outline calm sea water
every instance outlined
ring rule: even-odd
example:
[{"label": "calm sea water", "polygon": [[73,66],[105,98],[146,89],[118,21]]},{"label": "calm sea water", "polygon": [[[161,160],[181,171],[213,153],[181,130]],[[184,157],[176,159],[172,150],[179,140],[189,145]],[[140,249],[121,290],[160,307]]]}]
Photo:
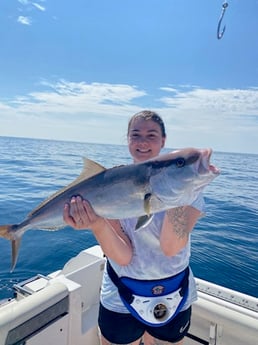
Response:
[{"label": "calm sea water", "polygon": [[[258,297],[258,155],[214,152],[212,162],[222,169],[222,174],[208,186],[205,192],[205,198],[207,206],[206,216],[199,220],[192,234],[192,249],[191,266],[196,277]],[[119,146],[16,138],[0,137],[0,224],[19,223],[36,206],[44,199],[54,192],[71,182],[74,178],[78,176],[83,166],[82,157],[85,156],[98,162],[107,167],[131,162],[126,146]],[[45,275],[51,272],[62,268],[66,261],[77,254],[82,250],[97,243],[90,231],[75,231],[68,227],[59,231],[27,231],[22,239],[18,262],[14,273],[9,273],[11,256],[10,245],[9,241],[0,238],[0,299],[12,296],[12,285],[40,273]]]}]

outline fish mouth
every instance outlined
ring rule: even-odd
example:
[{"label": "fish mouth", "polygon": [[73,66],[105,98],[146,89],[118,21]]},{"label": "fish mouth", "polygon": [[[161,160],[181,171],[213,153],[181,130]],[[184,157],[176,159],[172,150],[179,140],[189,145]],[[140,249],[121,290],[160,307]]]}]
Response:
[{"label": "fish mouth", "polygon": [[214,174],[220,174],[220,169],[219,169],[215,166],[211,164],[209,166],[209,170]]},{"label": "fish mouth", "polygon": [[213,150],[209,148],[210,149],[205,149],[201,150],[201,154],[202,152],[199,168],[199,173],[207,173],[207,171],[212,173],[213,174],[217,175],[220,174],[220,170],[214,165],[210,163],[211,158],[213,151]]}]

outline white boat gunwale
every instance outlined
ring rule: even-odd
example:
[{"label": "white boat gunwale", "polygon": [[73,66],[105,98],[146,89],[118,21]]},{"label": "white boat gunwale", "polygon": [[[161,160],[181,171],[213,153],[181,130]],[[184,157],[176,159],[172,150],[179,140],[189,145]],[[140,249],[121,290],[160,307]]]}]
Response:
[{"label": "white boat gunwale", "polygon": [[[97,245],[83,251],[67,262],[63,269],[52,273],[46,277],[40,274],[32,278],[14,286],[15,297],[0,304],[0,344],[7,345],[43,345],[49,341],[58,345],[99,345],[97,321],[99,301],[99,294],[105,261],[101,248]],[[193,312],[192,321],[188,336],[185,341],[185,345],[201,344],[206,345],[253,345],[258,340],[258,298],[253,297],[197,278],[198,299],[193,305]]]}]

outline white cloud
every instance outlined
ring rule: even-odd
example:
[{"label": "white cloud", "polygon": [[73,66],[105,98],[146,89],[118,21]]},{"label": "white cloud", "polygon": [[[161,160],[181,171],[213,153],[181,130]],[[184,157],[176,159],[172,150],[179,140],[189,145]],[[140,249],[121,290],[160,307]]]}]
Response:
[{"label": "white cloud", "polygon": [[219,114],[235,115],[239,115],[247,114],[258,115],[258,90],[255,88],[240,90],[242,89],[218,89],[214,90],[197,88],[186,92],[177,90],[176,89],[162,88],[164,90],[172,93],[171,97],[162,97],[161,100],[167,106],[183,110],[200,111]]},{"label": "white cloud", "polygon": [[41,11],[45,11],[47,9],[45,7],[37,3],[32,3],[32,5],[36,8]]},{"label": "white cloud", "polygon": [[61,113],[64,114],[76,114],[80,113],[84,114],[88,112],[95,113],[114,113],[114,110],[119,113],[125,109],[135,99],[144,96],[145,92],[138,89],[134,86],[120,84],[96,83],[88,84],[84,82],[77,83],[61,80],[54,84],[45,82],[42,84],[51,90],[40,92],[33,92],[26,96],[18,97],[13,100],[12,104],[22,112],[25,113],[48,113],[53,115]]},{"label": "white cloud", "polygon": [[28,17],[23,16],[19,16],[17,20],[18,23],[25,25],[31,25],[31,19]]},{"label": "white cloud", "polygon": [[24,25],[31,25],[32,23],[31,17],[29,17],[25,14],[29,13],[32,17],[35,11],[35,9],[40,11],[43,12],[46,10],[46,7],[42,5],[38,2],[34,2],[30,0],[18,0],[18,2],[23,6],[17,9],[22,14],[24,14],[18,17],[17,22]]},{"label": "white cloud", "polygon": [[27,136],[68,140],[116,143],[126,143],[125,137],[127,122],[131,115],[145,108],[156,110],[165,120],[168,135],[167,147],[177,147],[194,146],[198,147],[209,146],[220,151],[257,152],[258,108],[258,88],[240,89],[222,89],[212,90],[198,87],[194,88],[186,87],[160,88],[165,93],[160,98],[160,106],[155,108],[150,102],[148,96],[148,105],[144,104],[148,92],[132,85],[121,84],[74,82],[63,80],[52,83],[45,81],[41,83],[42,91],[34,91],[28,94],[17,97],[8,102],[0,102],[1,119],[0,128],[0,135]]},{"label": "white cloud", "polygon": [[31,2],[28,0],[18,0],[19,3],[25,6],[29,4]]}]

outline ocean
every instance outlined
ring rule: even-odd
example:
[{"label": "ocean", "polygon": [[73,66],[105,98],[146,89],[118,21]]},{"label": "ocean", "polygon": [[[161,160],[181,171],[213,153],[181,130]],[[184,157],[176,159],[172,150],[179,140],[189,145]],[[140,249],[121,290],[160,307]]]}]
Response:
[{"label": "ocean", "polygon": [[[191,266],[195,276],[202,279],[254,296],[258,298],[258,155],[234,153],[214,152],[212,158],[212,163],[221,168],[221,175],[214,180],[206,189],[204,194],[206,203],[206,215],[198,221],[191,235],[192,247]],[[56,191],[71,182],[79,175],[83,165],[82,157],[87,157],[94,160],[107,167],[131,162],[130,156],[126,146],[31,139],[7,137],[0,137],[0,224],[9,224],[21,222],[31,210],[43,200]],[[67,227],[62,230],[56,231],[27,231],[22,238],[18,262],[14,272],[10,274],[11,250],[9,241],[0,237],[0,299],[8,298],[13,296],[12,285],[30,278],[39,273],[45,275],[62,268],[66,262],[81,251],[97,243],[90,230],[77,231]]]}]

